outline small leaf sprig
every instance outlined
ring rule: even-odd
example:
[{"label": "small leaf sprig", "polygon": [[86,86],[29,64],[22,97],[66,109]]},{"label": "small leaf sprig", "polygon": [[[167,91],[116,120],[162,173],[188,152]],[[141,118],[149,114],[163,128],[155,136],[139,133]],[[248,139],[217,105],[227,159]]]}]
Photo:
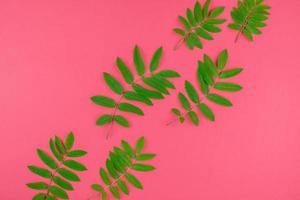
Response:
[{"label": "small leaf sprig", "polygon": [[144,145],[145,141],[144,137],[140,137],[136,143],[135,148],[132,148],[128,142],[122,140],[121,144],[122,148],[116,147],[109,153],[109,157],[106,161],[106,168],[101,167],[99,173],[102,180],[105,186],[97,183],[92,184],[91,187],[93,190],[97,192],[96,194],[91,196],[88,200],[99,197],[103,200],[107,200],[109,193],[116,199],[121,199],[121,193],[129,196],[129,192],[128,183],[138,189],[143,189],[143,186],[136,176],[133,175],[131,171],[147,172],[151,171],[156,168],[151,165],[142,163],[152,159],[157,155],[150,153],[143,153]]},{"label": "small leaf sprig", "polygon": [[[76,182],[80,181],[79,176],[73,171],[84,171],[88,169],[84,165],[77,161],[73,160],[73,158],[80,157],[86,155],[87,153],[86,151],[78,149],[73,150],[74,139],[74,135],[71,131],[66,137],[65,141],[61,140],[58,136],[50,139],[49,144],[53,156],[49,155],[48,153],[41,149],[37,149],[37,153],[42,162],[47,166],[47,168],[34,165],[29,165],[28,168],[31,172],[45,179],[45,180],[36,182],[28,183],[27,186],[32,189],[40,191],[31,199],[36,200],[50,200],[65,199],[69,199],[67,191],[72,191],[73,187],[70,181]],[[54,156],[56,160],[52,157]]]},{"label": "small leaf sprig", "polygon": [[253,41],[253,35],[258,35],[262,34],[261,29],[260,31],[261,28],[266,26],[266,25],[265,21],[268,19],[270,6],[266,5],[263,0],[238,0],[238,6],[233,8],[231,12],[231,16],[233,20],[233,23],[228,24],[228,28],[239,31],[235,39],[236,43],[241,35],[245,35],[244,36],[251,41]]},{"label": "small leaf sprig", "polygon": [[123,86],[114,76],[106,72],[103,73],[104,79],[110,89],[119,96],[118,100],[102,95],[93,96],[91,99],[95,104],[112,109],[112,114],[103,114],[97,119],[96,124],[100,126],[110,124],[106,137],[107,139],[111,132],[114,122],[124,127],[129,127],[129,121],[123,116],[117,113],[119,111],[133,113],[140,116],[144,116],[144,113],[140,107],[127,102],[123,102],[124,99],[128,101],[139,102],[151,106],[153,105],[152,99],[163,99],[165,95],[169,95],[169,89],[175,89],[174,84],[168,79],[180,77],[178,72],[171,70],[165,70],[157,71],[159,66],[163,51],[162,47],[158,48],[153,55],[148,70],[145,65],[138,46],[135,46],[133,54],[133,62],[137,73],[137,77],[134,76],[130,69],[121,58],[117,57],[116,64],[127,85]]},{"label": "small leaf sprig", "polygon": [[172,112],[178,117],[167,124],[169,125],[177,121],[183,123],[187,117],[191,120],[194,125],[199,125],[199,118],[197,113],[195,110],[195,106],[208,120],[213,121],[215,120],[215,116],[211,108],[203,101],[206,99],[211,102],[215,103],[219,105],[228,107],[232,106],[231,101],[224,97],[214,92],[215,90],[219,90],[227,92],[236,92],[241,90],[243,88],[241,86],[235,83],[222,81],[232,77],[233,77],[241,73],[243,69],[241,68],[236,68],[225,70],[228,58],[228,53],[226,49],[219,54],[216,63],[208,56],[204,53],[203,61],[198,61],[197,78],[200,89],[203,96],[201,98],[196,88],[190,81],[186,80],[185,83],[185,90],[189,98],[189,100],[186,95],[180,92],[178,96],[181,105],[185,111],[181,112],[178,108],[172,108]]},{"label": "small leaf sprig", "polygon": [[180,21],[184,28],[185,29],[179,28],[175,28],[173,31],[182,36],[182,37],[175,46],[173,50],[177,50],[182,43],[185,42],[190,50],[195,47],[201,49],[203,48],[203,43],[202,45],[201,39],[209,40],[213,40],[212,33],[218,33],[222,31],[218,26],[226,21],[226,19],[218,18],[224,11],[225,7],[217,7],[211,10],[209,9],[211,0],[206,0],[202,7],[198,1],[195,3],[193,11],[189,8],[187,8],[186,13],[186,17],[180,16],[178,17]]}]

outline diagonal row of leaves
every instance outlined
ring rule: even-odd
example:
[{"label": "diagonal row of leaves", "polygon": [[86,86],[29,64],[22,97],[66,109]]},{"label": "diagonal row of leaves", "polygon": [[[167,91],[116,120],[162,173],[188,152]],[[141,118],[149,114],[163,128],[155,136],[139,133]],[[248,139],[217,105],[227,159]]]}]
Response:
[{"label": "diagonal row of leaves", "polygon": [[[125,88],[115,77],[108,73],[104,72],[103,74],[105,82],[111,90],[119,96],[119,100],[117,101],[109,97],[101,95],[91,97],[91,99],[95,104],[113,109],[112,114],[105,114],[99,117],[96,124],[101,126],[107,124],[112,124],[115,122],[124,127],[129,127],[129,121],[123,116],[117,114],[117,111],[121,111],[133,113],[141,116],[145,114],[140,107],[127,102],[122,102],[123,99],[130,101],[143,103],[150,106],[153,105],[152,100],[155,99],[163,99],[164,95],[168,95],[169,93],[168,89],[175,89],[175,87],[169,78],[176,78],[181,76],[178,73],[172,70],[165,70],[157,71],[163,51],[162,47],[157,49],[152,57],[148,73],[141,55],[140,50],[137,46],[134,48],[133,59],[134,65],[137,72],[137,78],[135,78],[132,72],[122,59],[118,57],[116,60],[116,64],[127,85],[128,89]],[[139,83],[142,81],[145,86]],[[107,138],[109,135],[108,131]]]},{"label": "diagonal row of leaves", "polygon": [[97,196],[101,196],[102,200],[106,200],[109,193],[116,199],[121,199],[121,192],[128,196],[129,192],[128,183],[138,189],[143,189],[142,183],[133,175],[131,171],[147,172],[156,169],[152,166],[147,164],[142,163],[142,162],[153,159],[156,155],[151,153],[142,153],[144,146],[144,137],[142,137],[136,141],[135,149],[132,148],[129,143],[123,140],[121,143],[122,147],[114,147],[113,151],[109,152],[109,157],[106,161],[106,169],[101,167],[99,173],[102,180],[105,186],[96,183],[91,185],[91,188],[97,192]]},{"label": "diagonal row of leaves", "polygon": [[189,8],[186,11],[186,17],[180,16],[178,17],[180,21],[184,28],[184,29],[179,28],[175,28],[174,31],[178,34],[182,36],[182,38],[176,45],[174,49],[176,50],[184,41],[190,49],[193,49],[194,47],[202,49],[203,45],[201,41],[202,39],[209,40],[213,40],[212,33],[218,33],[222,31],[218,26],[226,21],[226,19],[218,18],[223,12],[225,8],[223,7],[217,7],[213,9],[209,10],[211,0],[207,0],[202,7],[198,1],[195,3],[193,11]]},{"label": "diagonal row of leaves", "polygon": [[234,30],[238,31],[235,41],[236,43],[238,40],[240,35],[242,34],[251,41],[253,40],[253,34],[258,35],[262,33],[260,29],[261,28],[266,26],[265,22],[268,18],[270,6],[265,5],[264,1],[262,0],[246,0],[242,1],[238,0],[238,6],[233,8],[231,12],[231,16],[234,22],[229,24],[228,27]]},{"label": "diagonal row of leaves", "polygon": [[242,88],[241,86],[235,83],[229,82],[224,82],[225,79],[238,75],[242,70],[242,68],[236,68],[232,69],[224,70],[227,63],[228,57],[228,53],[226,49],[220,53],[216,62],[214,62],[210,57],[205,54],[204,55],[203,61],[198,61],[197,78],[200,89],[203,96],[201,99],[198,92],[191,82],[187,80],[185,82],[185,89],[189,99],[183,93],[179,93],[178,96],[179,101],[185,111],[183,114],[178,108],[172,108],[172,112],[178,117],[174,122],[178,120],[183,123],[187,116],[195,125],[199,125],[199,119],[198,115],[195,111],[195,106],[208,120],[214,121],[215,117],[213,112],[207,104],[203,102],[205,98],[206,99],[211,102],[215,103],[219,105],[230,107],[232,105],[231,101],[224,97],[214,92],[218,90],[229,92],[235,92],[241,90]]},{"label": "diagonal row of leaves", "polygon": [[72,151],[72,149],[74,142],[74,136],[72,132],[67,135],[67,136],[64,142],[57,136],[50,139],[49,145],[52,153],[56,159],[56,160],[50,155],[41,149],[37,149],[37,153],[41,161],[49,168],[40,167],[33,165],[28,166],[28,169],[33,173],[41,177],[45,178],[45,180],[37,182],[28,183],[27,186],[32,189],[41,191],[33,197],[33,200],[48,200],[65,199],[69,199],[67,191],[72,191],[73,187],[70,181],[77,182],[81,180],[74,171],[84,171],[88,169],[84,165],[77,161],[73,160],[73,158],[80,157],[86,155],[87,153],[86,151],[77,149]]}]

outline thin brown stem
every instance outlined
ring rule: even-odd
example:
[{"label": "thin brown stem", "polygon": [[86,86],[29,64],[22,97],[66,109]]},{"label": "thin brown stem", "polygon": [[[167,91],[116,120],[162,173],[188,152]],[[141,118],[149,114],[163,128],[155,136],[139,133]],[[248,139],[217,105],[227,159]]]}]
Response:
[{"label": "thin brown stem", "polygon": [[182,38],[178,41],[174,47],[174,49],[172,50],[176,51],[182,44],[185,40],[185,37]]}]

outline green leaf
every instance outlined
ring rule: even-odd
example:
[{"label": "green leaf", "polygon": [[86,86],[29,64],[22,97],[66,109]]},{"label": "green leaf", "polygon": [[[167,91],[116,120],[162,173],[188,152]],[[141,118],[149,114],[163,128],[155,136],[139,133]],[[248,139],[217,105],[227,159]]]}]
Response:
[{"label": "green leaf", "polygon": [[204,23],[203,25],[202,23],[202,28],[208,31],[213,33],[217,33],[221,32],[221,29],[214,25],[208,23]]},{"label": "green leaf", "polygon": [[156,155],[157,154],[152,154],[149,153],[145,154],[141,154],[136,157],[136,160],[140,161],[144,161],[153,159]]},{"label": "green leaf", "polygon": [[54,176],[53,178],[53,182],[55,183],[62,188],[66,190],[74,190],[72,185],[70,183],[63,179],[57,176]]},{"label": "green leaf", "polygon": [[66,152],[66,148],[61,139],[57,136],[55,136],[55,144],[57,148],[57,149],[59,152],[60,153],[64,155]]},{"label": "green leaf", "polygon": [[[212,85],[214,84],[214,80],[212,76],[213,75],[208,74],[207,65],[206,65],[200,61],[198,61],[198,65],[197,74],[198,79],[201,89],[204,94],[208,92],[207,84],[208,85]],[[206,86],[206,88],[203,87]]]},{"label": "green leaf", "polygon": [[204,65],[209,69],[209,73],[213,76],[218,77],[218,72],[217,68],[215,64],[212,60],[208,55],[204,54]]},{"label": "green leaf", "polygon": [[110,108],[116,107],[115,106],[115,101],[111,98],[103,96],[95,96],[91,97],[91,99],[95,104]]},{"label": "green leaf", "polygon": [[112,91],[116,93],[117,94],[121,95],[123,93],[124,89],[120,82],[115,79],[111,74],[105,72],[103,73],[104,79],[106,83]]},{"label": "green leaf", "polygon": [[[32,199],[33,200],[45,200],[46,196],[47,197],[46,194],[42,193],[39,193],[35,195]],[[47,199],[47,200],[48,200],[49,199]]]},{"label": "green leaf", "polygon": [[188,114],[188,115],[190,119],[193,123],[193,124],[198,125],[199,125],[199,119],[197,114],[193,111],[189,111]]},{"label": "green leaf", "polygon": [[117,179],[119,177],[117,171],[116,171],[112,162],[110,159],[107,159],[106,162],[106,167],[109,174],[115,179]]},{"label": "green leaf", "polygon": [[182,106],[185,110],[190,110],[191,108],[191,106],[188,100],[185,96],[184,94],[180,93],[178,94],[178,98]]},{"label": "green leaf", "polygon": [[180,116],[181,116],[181,114],[180,110],[176,108],[172,108],[171,110],[175,115]]},{"label": "green leaf", "polygon": [[51,178],[51,172],[47,169],[31,165],[27,167],[29,168],[28,169],[35,174],[36,174],[42,177],[47,178]]},{"label": "green leaf", "polygon": [[134,157],[135,155],[134,150],[132,148],[129,143],[124,140],[121,141],[122,146],[125,151],[130,157]]},{"label": "green leaf", "polygon": [[155,79],[151,77],[146,77],[148,78],[144,78],[143,80],[145,84],[151,87],[164,94],[168,95],[169,93],[167,89],[163,86],[162,86],[160,82],[159,82]]},{"label": "green leaf", "polygon": [[141,102],[147,105],[152,106],[153,104],[151,100],[146,96],[145,97],[144,93],[142,94],[137,92],[131,91],[129,91],[124,94],[124,98],[128,100]]},{"label": "green leaf", "polygon": [[125,182],[120,179],[117,181],[117,185],[124,194],[128,195],[129,193],[128,187],[127,186]]},{"label": "green leaf", "polygon": [[101,194],[101,196],[102,200],[107,200],[107,193],[103,191]]},{"label": "green leaf", "polygon": [[183,17],[181,16],[178,17],[179,20],[182,24],[186,30],[186,31],[190,31],[191,29],[191,27],[187,20]]},{"label": "green leaf", "polygon": [[185,89],[189,97],[194,103],[198,103],[199,101],[199,96],[195,88],[190,82],[186,80],[185,83]]},{"label": "green leaf", "polygon": [[168,78],[175,78],[180,77],[180,74],[178,72],[171,70],[162,70],[158,73],[161,77]]},{"label": "green leaf", "polygon": [[208,100],[217,104],[229,107],[233,105],[232,104],[229,100],[222,96],[217,94],[215,94],[211,93],[213,94],[208,94],[207,97]]},{"label": "green leaf", "polygon": [[195,46],[201,49],[203,48],[203,46],[197,35],[198,34],[196,34],[192,32],[191,34],[190,32],[190,37],[191,41],[193,44],[193,46]]},{"label": "green leaf", "polygon": [[151,60],[150,65],[150,72],[153,72],[158,68],[159,64],[162,54],[163,48],[161,47],[157,49],[154,54]]},{"label": "green leaf", "polygon": [[185,36],[185,31],[179,28],[175,28],[174,30],[173,28],[173,31],[182,36]]},{"label": "green leaf", "polygon": [[62,156],[58,151],[56,145],[55,147],[55,143],[52,138],[51,140],[50,138],[49,144],[52,154],[55,156],[58,161],[62,161]]},{"label": "green leaf", "polygon": [[120,199],[120,195],[118,190],[117,187],[111,186],[110,185],[109,189],[111,193],[116,199]]},{"label": "green leaf", "polygon": [[158,74],[155,74],[152,76],[153,80],[154,78],[156,82],[161,84],[163,87],[168,88],[175,89],[175,85],[172,83],[167,79],[163,77]]},{"label": "green leaf", "polygon": [[217,83],[216,83],[214,87],[215,89],[229,92],[234,92],[239,91],[243,88],[239,85],[234,83],[224,82],[219,82]]},{"label": "green leaf", "polygon": [[213,18],[217,17],[222,14],[225,8],[226,7],[218,7],[214,9],[210,12],[210,17],[214,17]]},{"label": "green leaf", "polygon": [[126,82],[126,83],[130,84],[132,83],[134,79],[133,75],[130,70],[128,66],[125,64],[121,58],[117,57],[116,62],[116,64],[123,77]]},{"label": "green leaf", "polygon": [[165,97],[162,94],[156,91],[150,90],[138,84],[134,84],[133,87],[134,90],[139,94],[144,96],[148,98],[155,99],[162,99]]},{"label": "green leaf", "polygon": [[212,111],[207,105],[203,103],[199,103],[198,106],[198,107],[200,111],[205,117],[211,121],[215,121],[215,117]]},{"label": "green leaf", "polygon": [[39,157],[43,162],[44,163],[49,167],[52,169],[56,169],[57,165],[54,159],[49,155],[42,150],[41,149],[37,149],[37,152]]},{"label": "green leaf", "polygon": [[73,132],[70,132],[67,137],[65,142],[65,146],[67,150],[68,150],[72,149],[74,142],[74,136]]},{"label": "green leaf", "polygon": [[101,185],[97,184],[92,184],[91,187],[92,189],[98,192],[100,192],[104,191],[104,189]]},{"label": "green leaf", "polygon": [[74,160],[65,160],[63,163],[64,165],[74,170],[80,171],[84,171],[88,169],[82,164]]},{"label": "green leaf", "polygon": [[49,192],[51,193],[57,197],[64,199],[69,199],[69,198],[66,192],[60,188],[56,186],[52,185],[48,187]]},{"label": "green leaf", "polygon": [[155,167],[150,165],[145,164],[141,164],[137,163],[132,165],[132,169],[136,171],[146,172],[150,171],[155,170]]},{"label": "green leaf", "polygon": [[207,40],[213,40],[213,38],[208,32],[203,29],[199,27],[197,28],[195,28],[196,34],[202,38],[206,39]]},{"label": "green leaf", "polygon": [[129,123],[127,119],[120,115],[116,115],[114,119],[118,124],[124,127],[129,127]]},{"label": "green leaf", "polygon": [[34,183],[30,183],[26,184],[29,188],[37,190],[42,190],[47,189],[48,185],[46,183],[42,182],[32,182]]},{"label": "green leaf", "polygon": [[96,124],[100,126],[102,126],[111,122],[113,119],[112,115],[106,114],[105,114],[101,116],[97,119]]},{"label": "green leaf", "polygon": [[202,13],[203,18],[206,18],[208,15],[208,11],[210,4],[211,0],[206,0],[206,1],[203,6]]},{"label": "green leaf", "polygon": [[134,64],[138,73],[140,76],[144,75],[145,71],[145,66],[142,58],[141,55],[140,51],[138,46],[135,46],[134,51],[133,60],[134,58]]},{"label": "green leaf", "polygon": [[106,171],[102,168],[100,168],[100,176],[103,181],[106,185],[110,185],[111,183],[111,181]]},{"label": "green leaf", "polygon": [[144,115],[144,112],[138,107],[128,103],[120,103],[118,106],[118,108],[119,110],[132,113],[142,116]]},{"label": "green leaf", "polygon": [[69,158],[70,157],[79,157],[83,156],[87,154],[87,152],[83,150],[75,150],[71,151],[67,154]]},{"label": "green leaf", "polygon": [[192,13],[191,9],[188,8],[186,11],[186,15],[189,23],[193,26],[196,26],[196,21],[193,15],[193,11]]},{"label": "green leaf", "polygon": [[126,172],[125,177],[129,183],[133,184],[132,185],[138,189],[143,189],[143,187],[140,181],[133,175],[129,173],[127,173]]},{"label": "green leaf", "polygon": [[218,57],[218,68],[220,69],[224,69],[224,68],[226,65],[228,58],[228,53],[227,49],[224,49],[220,54]]},{"label": "green leaf", "polygon": [[233,77],[241,73],[243,70],[242,68],[234,68],[236,69],[232,69],[224,71],[220,74],[220,78],[223,79],[224,79],[228,78]]},{"label": "green leaf", "polygon": [[140,137],[137,141],[135,146],[136,154],[140,154],[144,147],[145,142],[145,138],[144,137]]},{"label": "green leaf", "polygon": [[202,20],[202,15],[201,6],[199,2],[197,1],[194,6],[194,15],[197,22],[200,23]]},{"label": "green leaf", "polygon": [[80,179],[76,174],[69,170],[64,168],[60,168],[57,170],[58,174],[59,174],[63,177],[71,181],[77,182],[81,180]]}]

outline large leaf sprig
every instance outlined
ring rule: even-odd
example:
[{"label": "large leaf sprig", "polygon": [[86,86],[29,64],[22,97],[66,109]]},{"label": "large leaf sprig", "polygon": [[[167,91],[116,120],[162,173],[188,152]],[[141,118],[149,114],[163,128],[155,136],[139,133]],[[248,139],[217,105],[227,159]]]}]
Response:
[{"label": "large leaf sprig", "polygon": [[74,135],[71,131],[66,137],[65,141],[61,140],[58,136],[51,138],[49,144],[52,154],[51,155],[41,149],[37,149],[37,153],[42,162],[47,166],[43,167],[32,165],[28,166],[28,169],[33,173],[43,178],[42,181],[28,183],[27,186],[32,189],[40,191],[31,199],[36,200],[49,200],[66,199],[70,199],[67,192],[73,190],[73,186],[70,182],[76,182],[80,181],[79,176],[74,171],[84,171],[88,169],[85,166],[79,162],[74,160],[74,158],[83,156],[87,154],[87,152],[83,150],[77,149],[73,150],[74,139]]},{"label": "large leaf sprig", "polygon": [[138,189],[143,189],[143,185],[138,179],[137,177],[132,174],[133,171],[146,172],[152,171],[156,168],[151,165],[143,163],[146,161],[153,159],[156,155],[151,153],[143,153],[144,145],[144,137],[140,137],[137,141],[134,148],[127,142],[123,140],[121,143],[122,148],[116,147],[109,153],[109,157],[106,161],[106,167],[101,167],[99,173],[103,184],[94,183],[91,186],[92,189],[97,192],[96,195],[92,195],[89,199],[92,199],[100,196],[102,200],[106,200],[110,194],[116,199],[121,199],[121,194],[129,195],[129,184]]},{"label": "large leaf sprig", "polygon": [[[145,115],[141,108],[133,104],[136,102],[142,103],[150,106],[153,105],[152,99],[163,99],[165,95],[169,95],[169,89],[175,89],[174,84],[168,79],[180,77],[180,76],[176,71],[170,70],[164,70],[158,71],[158,69],[163,51],[162,47],[158,48],[153,55],[148,69],[145,64],[138,46],[135,46],[133,54],[133,61],[137,74],[135,76],[130,69],[120,57],[116,58],[116,64],[126,84],[123,84],[112,75],[106,72],[103,73],[104,79],[110,89],[119,96],[118,100],[102,95],[93,96],[91,99],[95,104],[112,109],[112,114],[104,114],[100,116],[96,122],[97,125],[102,126],[108,124],[110,124],[107,134],[107,139],[109,136],[114,122],[124,127],[129,127],[129,121],[122,115],[118,114],[119,111],[132,113],[141,116]],[[124,99],[132,103],[122,101],[125,100]]]},{"label": "large leaf sprig", "polygon": [[233,8],[231,12],[231,16],[234,22],[229,24],[229,28],[239,31],[236,37],[235,42],[237,42],[241,34],[243,35],[251,41],[253,41],[253,35],[258,35],[262,34],[261,29],[260,31],[261,28],[266,26],[266,25],[265,21],[268,19],[270,6],[266,5],[263,0],[238,0],[238,6]]},{"label": "large leaf sprig", "polygon": [[213,40],[212,34],[221,32],[221,30],[218,26],[226,21],[226,19],[218,18],[223,12],[225,8],[223,7],[217,7],[211,10],[209,9],[211,0],[206,0],[202,7],[198,1],[194,4],[194,9],[187,8],[186,13],[186,17],[178,16],[179,20],[183,26],[183,28],[176,28],[173,30],[183,38],[175,45],[175,50],[184,42],[186,43],[189,49],[193,49],[194,47],[202,49],[203,45],[202,43],[202,39],[209,40]]},{"label": "large leaf sprig", "polygon": [[176,108],[172,108],[172,112],[178,117],[175,120],[170,122],[169,125],[177,121],[184,122],[186,118],[189,118],[193,124],[198,125],[199,123],[199,117],[197,111],[198,109],[202,113],[204,117],[211,121],[215,121],[215,116],[212,110],[205,102],[205,100],[219,105],[228,107],[232,106],[232,102],[225,97],[215,92],[217,91],[234,92],[240,91],[242,88],[241,86],[235,83],[224,81],[227,79],[235,76],[241,73],[242,68],[225,69],[227,63],[228,57],[228,53],[226,49],[220,53],[216,62],[215,62],[208,56],[204,54],[203,61],[198,61],[197,80],[202,94],[201,98],[198,91],[194,85],[190,81],[186,80],[185,83],[185,90],[187,95],[180,92],[178,96],[180,103],[184,110],[183,112]]}]

